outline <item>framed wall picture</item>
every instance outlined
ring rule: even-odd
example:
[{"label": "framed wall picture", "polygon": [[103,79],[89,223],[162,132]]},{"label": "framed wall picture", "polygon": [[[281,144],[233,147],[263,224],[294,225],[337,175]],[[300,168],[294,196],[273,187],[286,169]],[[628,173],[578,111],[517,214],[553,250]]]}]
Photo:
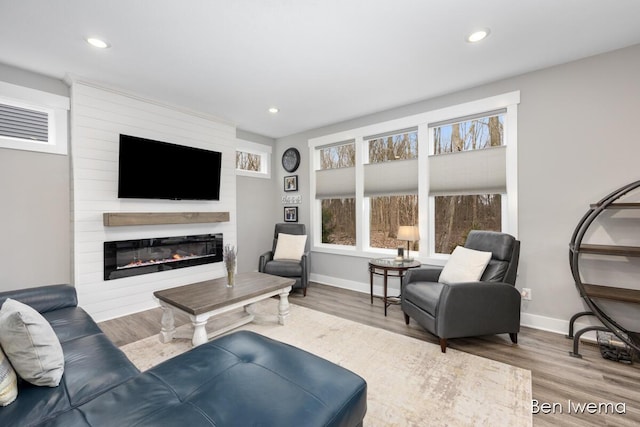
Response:
[{"label": "framed wall picture", "polygon": [[284,221],[287,222],[297,222],[298,220],[298,207],[284,207]]},{"label": "framed wall picture", "polygon": [[284,191],[287,192],[298,191],[298,176],[296,175],[293,175],[289,176],[285,176],[284,179]]}]

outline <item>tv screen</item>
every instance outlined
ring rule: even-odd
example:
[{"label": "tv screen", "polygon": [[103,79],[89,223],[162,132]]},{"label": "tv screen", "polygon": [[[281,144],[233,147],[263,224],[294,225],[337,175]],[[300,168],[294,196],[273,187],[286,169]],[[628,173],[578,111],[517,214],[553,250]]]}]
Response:
[{"label": "tv screen", "polygon": [[220,186],[221,156],[220,152],[190,147],[121,134],[120,136],[119,153],[118,198],[193,200],[219,200]]}]

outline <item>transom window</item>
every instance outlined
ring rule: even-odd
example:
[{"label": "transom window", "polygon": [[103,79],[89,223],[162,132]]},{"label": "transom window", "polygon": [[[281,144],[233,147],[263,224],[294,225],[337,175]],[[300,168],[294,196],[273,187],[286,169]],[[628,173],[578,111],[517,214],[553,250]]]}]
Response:
[{"label": "transom window", "polygon": [[69,103],[69,98],[62,96],[15,85],[0,81],[0,147],[57,154],[68,154],[68,135],[67,130]]},{"label": "transom window", "polygon": [[270,162],[272,147],[267,145],[241,140],[237,140],[236,157],[236,174],[246,176],[264,178],[270,178],[271,174],[270,166]]}]

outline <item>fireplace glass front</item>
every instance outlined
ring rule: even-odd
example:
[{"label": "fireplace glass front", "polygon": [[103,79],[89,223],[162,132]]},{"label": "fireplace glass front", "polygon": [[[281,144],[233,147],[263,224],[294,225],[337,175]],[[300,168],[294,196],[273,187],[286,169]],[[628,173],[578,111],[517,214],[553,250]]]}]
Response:
[{"label": "fireplace glass front", "polygon": [[156,238],[120,241],[104,242],[104,280],[111,280],[126,277],[193,266],[222,261],[223,235],[219,233],[188,236]]}]

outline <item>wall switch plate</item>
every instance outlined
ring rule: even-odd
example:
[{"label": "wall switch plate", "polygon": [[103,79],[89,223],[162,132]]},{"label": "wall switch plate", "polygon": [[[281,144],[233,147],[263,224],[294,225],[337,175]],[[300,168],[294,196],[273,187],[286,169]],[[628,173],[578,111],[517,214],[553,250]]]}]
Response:
[{"label": "wall switch plate", "polygon": [[521,292],[521,295],[524,300],[532,300],[532,292],[530,288],[523,288]]}]

